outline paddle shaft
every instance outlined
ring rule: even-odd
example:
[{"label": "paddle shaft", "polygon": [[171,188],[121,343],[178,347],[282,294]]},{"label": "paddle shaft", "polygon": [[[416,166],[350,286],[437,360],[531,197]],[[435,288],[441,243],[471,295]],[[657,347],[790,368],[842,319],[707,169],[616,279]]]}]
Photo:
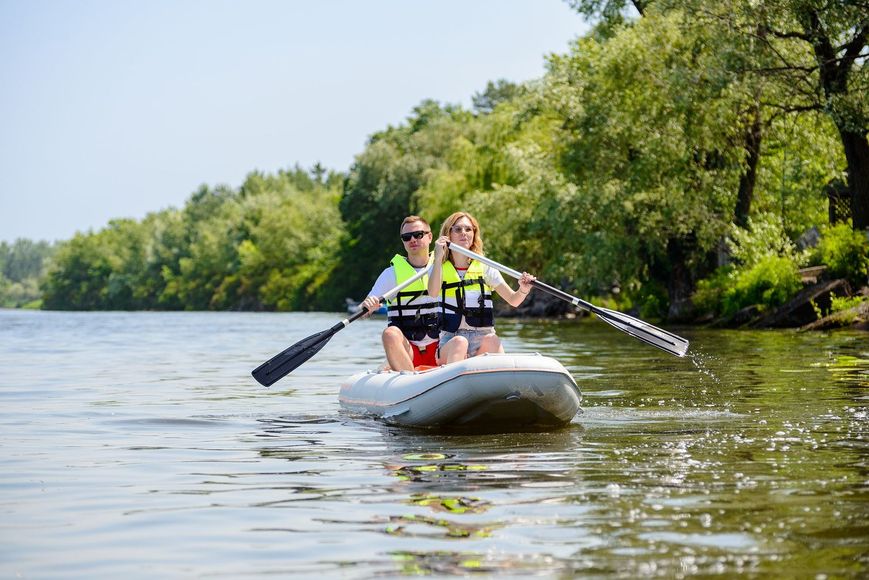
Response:
[{"label": "paddle shaft", "polygon": [[[390,300],[403,290],[430,272],[432,266],[430,265],[399,285],[380,296],[378,300],[380,304]],[[360,306],[360,310],[350,317],[343,320],[331,328],[332,334],[369,313],[365,308]]]},{"label": "paddle shaft", "polygon": [[[404,289],[412,284],[430,272],[432,266],[429,266],[394,288],[385,293],[377,299],[380,304],[381,304],[391,299]],[[360,310],[348,318],[344,319],[329,329],[329,334],[327,340],[337,332],[355,321],[367,315],[368,311],[364,307],[360,307]]]},{"label": "paddle shaft", "polygon": [[[399,285],[380,296],[378,300],[380,304],[390,300],[403,290],[430,272],[432,266],[430,265]],[[347,326],[351,323],[368,314],[368,310],[360,306],[360,310],[350,317],[343,320],[329,330],[334,330],[333,334],[342,328]]]},{"label": "paddle shaft", "polygon": [[[359,311],[328,329],[305,338],[268,360],[252,371],[252,375],[262,386],[269,386],[298,367],[317,353],[338,332],[353,322],[367,315],[368,311],[363,307]],[[400,292],[430,272],[431,266],[429,266],[377,298],[380,303],[390,300]]]},{"label": "paddle shaft", "polygon": [[[458,252],[466,256],[503,272],[518,280],[522,277],[520,272],[492,260],[465,248],[448,242],[447,246],[450,250]],[[532,282],[533,286],[550,294],[584,309],[594,312],[597,308],[593,305],[587,302],[549,285],[538,280]]]},{"label": "paddle shaft", "polygon": [[403,290],[424,276],[430,273],[432,266],[430,263],[429,265],[410,278],[391,290],[383,294],[379,299],[381,303],[390,300]]},{"label": "paddle shaft", "polygon": [[[604,308],[597,307],[590,303],[535,279],[531,285],[556,297],[595,314],[600,318],[612,326],[651,345],[666,351],[676,356],[682,357],[686,354],[688,347],[688,341],[676,335],[623,313]],[[460,246],[447,242],[447,248],[501,271],[517,279],[521,278],[521,273],[517,271]]]},{"label": "paddle shaft", "polygon": [[[378,300],[380,304],[390,300],[403,290],[430,272],[432,266],[430,265],[399,285],[380,296]],[[360,307],[360,310],[350,317],[343,320],[331,328],[332,334],[362,317],[369,313],[364,307]]]}]

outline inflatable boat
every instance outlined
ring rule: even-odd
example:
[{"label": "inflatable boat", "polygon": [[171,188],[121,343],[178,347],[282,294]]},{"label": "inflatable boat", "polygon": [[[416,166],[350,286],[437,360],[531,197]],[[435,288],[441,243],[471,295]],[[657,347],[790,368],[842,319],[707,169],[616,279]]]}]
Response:
[{"label": "inflatable boat", "polygon": [[409,427],[451,429],[479,429],[493,431],[540,430],[566,426],[578,412],[581,400],[580,390],[570,373],[557,360],[537,354],[487,354],[452,364],[415,371],[367,371],[351,376],[340,388],[339,403],[347,410],[375,416],[390,424]]}]

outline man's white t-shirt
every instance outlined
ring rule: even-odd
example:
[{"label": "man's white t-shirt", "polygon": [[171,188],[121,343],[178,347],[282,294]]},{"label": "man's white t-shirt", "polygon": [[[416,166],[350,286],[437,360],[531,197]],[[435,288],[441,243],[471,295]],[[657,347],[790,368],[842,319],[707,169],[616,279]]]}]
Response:
[{"label": "man's white t-shirt", "polygon": [[[368,295],[380,297],[397,286],[396,278],[394,269],[392,265],[390,265],[382,271],[382,272],[378,277]],[[418,273],[428,267],[428,265],[417,268],[418,267],[414,267],[414,271]]]}]

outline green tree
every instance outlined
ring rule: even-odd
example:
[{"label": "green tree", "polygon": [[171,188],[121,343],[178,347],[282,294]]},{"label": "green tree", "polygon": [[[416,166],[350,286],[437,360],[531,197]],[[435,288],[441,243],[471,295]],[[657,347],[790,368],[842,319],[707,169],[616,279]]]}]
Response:
[{"label": "green tree", "polygon": [[588,260],[622,255],[610,263],[611,276],[587,281],[597,287],[617,286],[629,293],[639,292],[645,280],[654,280],[668,288],[671,318],[687,315],[694,278],[707,267],[708,255],[719,243],[733,214],[735,193],[742,170],[743,152],[732,144],[741,142],[739,109],[742,93],[706,73],[711,55],[701,50],[705,37],[685,36],[678,14],[649,16],[604,41],[590,37],[579,41],[568,56],[552,58],[547,83],[548,100],[565,120],[564,149],[561,165],[577,189],[567,213],[573,215],[579,229],[569,250],[582,258],[574,275],[595,271],[606,277],[606,268],[594,267]]},{"label": "green tree", "polygon": [[[773,112],[801,115],[819,112],[827,116],[836,128],[845,162],[854,229],[869,229],[869,97],[869,71],[866,67],[869,7],[862,1],[828,2],[824,0],[728,0],[712,4],[698,0],[655,0],[632,3],[641,14],[649,14],[651,8],[662,12],[679,11],[689,14],[693,26],[714,29],[731,48],[722,54],[737,57],[730,59],[731,73],[749,78],[755,86],[774,84],[771,96],[764,93],[762,107]],[[611,28],[624,22],[628,2],[624,0],[568,0],[571,5],[584,14],[601,19]],[[747,146],[760,134],[748,132]]]},{"label": "green tree", "polygon": [[[453,143],[463,135],[464,127],[474,116],[458,107],[443,106],[433,101],[425,101],[417,106],[404,124],[374,134],[363,152],[358,155],[349,173],[339,205],[341,216],[347,227],[347,236],[341,245],[340,266],[333,279],[333,292],[338,284],[351,298],[364,296],[379,273],[392,256],[403,251],[398,235],[399,224],[405,216],[422,212],[417,199],[419,189],[440,170],[447,168],[447,157]],[[436,217],[422,211],[424,217],[436,228]]]},{"label": "green tree", "polygon": [[311,301],[334,267],[335,247],[344,234],[337,208],[337,194],[342,178],[316,169],[310,173],[297,168],[271,175],[253,171],[237,191],[224,186],[198,188],[181,210],[170,209],[148,215],[143,221],[115,220],[96,233],[79,234],[61,247],[44,287],[45,307],[64,309],[268,309],[313,308]]},{"label": "green tree", "polygon": [[20,282],[30,278],[37,278],[42,274],[45,262],[50,258],[53,250],[52,244],[45,241],[34,241],[20,237],[12,243],[0,242],[0,273],[9,280]]},{"label": "green tree", "polygon": [[[774,78],[787,90],[778,106],[787,111],[801,114],[807,111],[820,111],[829,116],[838,131],[847,165],[848,186],[851,192],[853,225],[855,229],[869,230],[869,95],[869,71],[866,67],[869,8],[864,2],[830,2],[818,0],[770,0],[757,7],[750,2],[740,2],[740,8],[751,17],[761,21],[765,32],[761,46],[774,65],[756,73]],[[794,54],[801,54],[802,58],[788,58]]]},{"label": "green tree", "polygon": [[44,307],[49,309],[72,310],[114,309],[122,310],[146,308],[149,304],[149,298],[138,283],[143,272],[144,256],[147,234],[146,227],[132,219],[112,220],[106,228],[96,233],[78,234],[58,248],[54,262],[43,287]]},{"label": "green tree", "polygon": [[494,82],[489,81],[483,91],[473,95],[472,100],[473,107],[476,112],[486,114],[492,113],[499,104],[511,102],[522,96],[525,91],[525,87],[521,85],[502,79]]},{"label": "green tree", "polygon": [[33,303],[40,298],[39,283],[44,274],[55,248],[52,244],[45,241],[33,241],[28,239],[20,238],[11,243],[0,242],[0,306],[7,307],[19,307]]}]

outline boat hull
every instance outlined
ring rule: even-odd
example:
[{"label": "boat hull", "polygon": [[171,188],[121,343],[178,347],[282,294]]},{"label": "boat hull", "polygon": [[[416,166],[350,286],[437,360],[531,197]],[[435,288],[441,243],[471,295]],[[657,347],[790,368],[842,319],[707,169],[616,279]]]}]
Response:
[{"label": "boat hull", "polygon": [[538,354],[486,354],[425,371],[402,372],[370,371],[353,375],[341,387],[339,401],[345,409],[375,416],[390,424],[423,428],[483,429],[489,431],[509,431],[558,428],[567,425],[580,409],[581,393],[572,376],[558,361]]}]

